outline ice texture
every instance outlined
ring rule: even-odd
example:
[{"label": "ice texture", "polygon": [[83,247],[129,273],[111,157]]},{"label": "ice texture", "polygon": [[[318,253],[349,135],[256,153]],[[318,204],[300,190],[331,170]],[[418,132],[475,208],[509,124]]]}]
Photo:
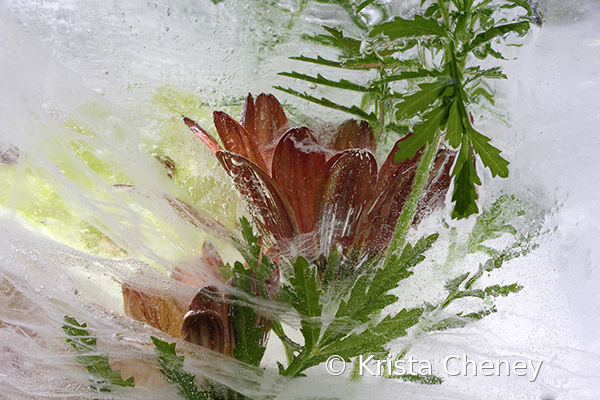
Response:
[{"label": "ice texture", "polygon": [[[172,343],[175,339],[124,316],[120,283],[141,280],[162,291],[173,291],[165,272],[197,262],[204,238],[212,238],[229,262],[236,259],[217,232],[192,226],[169,208],[165,193],[196,204],[232,229],[243,211],[227,178],[207,152],[180,124],[179,114],[186,112],[209,127],[212,108],[240,112],[234,104],[248,92],[267,92],[284,80],[275,73],[292,69],[286,57],[299,54],[302,46],[277,27],[294,21],[297,32],[340,17],[331,8],[316,6],[307,12],[308,20],[290,21],[298,3],[282,2],[288,13],[256,1],[123,2],[33,1],[3,1],[0,6],[0,283],[0,399],[90,399],[87,372],[79,366],[61,328],[65,314],[86,323],[116,370],[137,371],[139,387],[106,394],[109,399],[178,399],[176,388],[162,379],[149,337],[154,335]],[[512,261],[500,274],[501,283],[519,282],[525,289],[497,302],[498,312],[469,327],[424,335],[412,345],[412,357],[432,361],[434,372],[445,380],[441,386],[427,386],[369,376],[354,384],[346,376],[330,376],[321,365],[308,371],[308,376],[291,381],[279,378],[274,361],[284,358],[276,338],[272,336],[260,388],[251,383],[256,371],[242,370],[224,358],[177,340],[177,349],[197,354],[186,358],[186,369],[255,397],[387,399],[600,399],[600,252],[596,249],[600,236],[600,144],[597,133],[600,117],[600,41],[598,5],[593,1],[539,3],[549,20],[525,39],[523,46],[508,53],[512,59],[502,64],[510,80],[498,84],[497,109],[505,111],[508,125],[487,115],[474,120],[510,161],[510,177],[504,181],[486,176],[480,202],[487,206],[502,193],[515,193],[526,205],[528,213],[544,223],[539,248],[529,256]],[[516,376],[446,376],[441,365],[446,356],[465,354],[472,360],[544,360],[537,380]],[[448,272],[426,262],[400,297],[407,303],[438,288]],[[153,142],[166,146],[183,172],[174,180],[167,176]],[[341,116],[278,94],[281,100],[337,123]],[[440,226],[434,217],[410,238]],[[410,341],[410,337],[391,346],[392,355]],[[398,10],[405,11],[407,2],[398,2]],[[456,225],[465,230],[469,222]]]}]

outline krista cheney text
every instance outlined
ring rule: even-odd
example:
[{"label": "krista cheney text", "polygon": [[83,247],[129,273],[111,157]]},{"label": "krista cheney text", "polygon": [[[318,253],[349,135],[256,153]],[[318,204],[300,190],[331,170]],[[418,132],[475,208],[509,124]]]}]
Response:
[{"label": "krista cheney text", "polygon": [[[529,382],[534,382],[537,378],[543,364],[543,360],[536,362],[529,360],[516,360],[512,361],[504,360],[473,360],[464,355],[450,355],[445,358],[442,365],[445,373],[449,376],[516,376],[529,377]],[[411,356],[406,359],[396,359],[390,355],[383,359],[376,359],[374,355],[366,356],[360,355],[355,362],[356,372],[361,376],[392,376],[414,375],[429,376],[433,374],[432,363],[428,360],[417,360]],[[327,372],[332,375],[342,375],[346,370],[347,365],[343,357],[335,355],[330,357],[325,364]]]}]

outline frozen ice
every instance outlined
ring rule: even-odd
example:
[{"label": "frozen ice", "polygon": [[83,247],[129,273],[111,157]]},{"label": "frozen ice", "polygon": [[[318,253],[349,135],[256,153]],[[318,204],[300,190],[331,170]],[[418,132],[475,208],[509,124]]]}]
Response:
[{"label": "frozen ice", "polygon": [[[89,398],[87,374],[77,363],[60,327],[66,314],[88,324],[98,338],[99,346],[123,372],[158,366],[148,336],[168,337],[159,331],[124,317],[120,282],[144,279],[149,285],[160,288],[171,269],[196,262],[203,240],[214,232],[197,228],[179,218],[161,194],[167,193],[197,204],[231,229],[243,211],[228,180],[204,147],[177,125],[182,112],[209,127],[213,105],[233,114],[241,109],[235,103],[249,92],[269,92],[285,79],[276,75],[301,46],[260,28],[255,21],[274,27],[289,15],[274,8],[270,15],[235,2],[187,1],[167,5],[143,1],[114,2],[40,1],[2,1],[0,8],[0,310],[0,399]],[[490,117],[476,118],[476,125],[490,135],[509,160],[511,175],[506,181],[485,176],[480,202],[489,204],[502,193],[515,193],[525,204],[528,212],[544,223],[539,248],[526,257],[512,261],[499,276],[504,283],[519,282],[525,289],[497,302],[498,312],[462,329],[428,334],[413,343],[409,339],[392,344],[392,353],[411,343],[413,357],[430,360],[445,383],[436,387],[370,377],[353,384],[346,376],[330,376],[321,365],[308,371],[308,377],[289,381],[278,378],[276,363],[282,352],[274,336],[267,352],[266,367],[259,391],[251,383],[254,371],[241,371],[222,357],[197,349],[199,357],[186,357],[186,368],[255,396],[273,395],[278,399],[312,398],[505,399],[595,399],[600,397],[600,253],[597,248],[600,238],[600,144],[597,131],[600,120],[600,15],[596,1],[545,1],[539,5],[548,20],[510,54],[518,58],[502,63],[509,80],[498,84],[498,109],[505,110],[508,124]],[[443,360],[450,354],[467,355],[474,360],[544,360],[536,382],[520,376],[448,376],[442,373]],[[175,388],[150,372],[140,377],[141,387],[113,393],[111,398],[178,399]],[[443,283],[432,262],[415,274],[414,287],[403,294],[408,303],[417,291],[432,292]],[[176,180],[169,178],[153,152],[163,145],[183,168]],[[283,100],[333,123],[341,122],[345,116],[298,103],[293,98],[278,94]],[[238,256],[217,239],[227,262]],[[436,213],[421,229],[436,228],[441,213]],[[341,17],[330,11],[318,17],[324,22]],[[297,9],[297,2],[285,2],[288,11]],[[119,190],[116,185],[131,185],[136,190]],[[313,29],[307,20],[296,29]],[[178,341],[178,350],[190,349]]]}]

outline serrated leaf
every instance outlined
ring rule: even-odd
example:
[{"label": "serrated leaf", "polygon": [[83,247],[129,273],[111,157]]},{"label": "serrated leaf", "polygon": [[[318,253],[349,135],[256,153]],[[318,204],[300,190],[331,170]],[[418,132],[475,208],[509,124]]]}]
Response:
[{"label": "serrated leaf", "polygon": [[346,358],[354,357],[361,354],[374,353],[382,353],[386,351],[383,346],[392,340],[406,335],[409,328],[418,323],[420,317],[423,312],[422,308],[416,308],[409,310],[403,309],[394,316],[388,315],[374,327],[366,330],[358,334],[353,334],[341,340],[333,342],[322,349],[322,354],[327,355],[334,354]]},{"label": "serrated leaf", "polygon": [[[266,282],[271,277],[274,272],[275,266],[269,257],[262,252],[262,248],[259,244],[259,238],[254,234],[252,224],[243,216],[240,220],[242,236],[245,242],[245,246],[238,241],[234,239],[237,249],[242,255],[253,275],[252,278],[261,297],[265,298],[269,298],[268,288]],[[252,295],[255,293],[250,290],[250,286],[241,286],[243,290],[248,290],[247,293]],[[243,275],[241,275],[237,278],[242,279]]]},{"label": "serrated leaf", "polygon": [[[263,328],[256,325],[257,315],[251,304],[248,304],[246,299],[232,294],[232,312],[229,318],[234,328],[236,335],[236,346],[233,351],[234,356],[237,360],[258,367],[266,349],[261,345]],[[251,270],[247,269],[240,263],[236,262],[233,269],[234,281],[234,285],[245,293],[248,297],[255,297],[251,287],[253,279]]]},{"label": "serrated leaf", "polygon": [[467,68],[465,71],[466,74],[470,75],[469,79],[465,83],[465,85],[476,80],[480,78],[499,79],[508,79],[506,75],[502,71],[501,67],[495,67],[487,69],[482,69],[481,70],[479,66],[475,67]]},{"label": "serrated leaf", "polygon": [[370,87],[359,85],[344,79],[338,81],[334,81],[324,78],[320,73],[315,77],[303,74],[294,71],[292,72],[281,72],[277,75],[285,76],[297,79],[322,85],[361,92],[376,92],[376,90]]},{"label": "serrated leaf", "polygon": [[78,352],[77,362],[87,369],[90,375],[90,388],[95,391],[104,392],[110,392],[110,386],[113,385],[124,387],[134,387],[134,377],[132,376],[125,380],[122,379],[120,371],[111,369],[109,362],[108,356],[98,354],[97,343],[97,339],[89,334],[86,323],[80,324],[75,318],[68,316],[64,316],[64,320],[66,324],[62,326],[63,331],[70,337],[66,341]]},{"label": "serrated leaf", "polygon": [[170,344],[157,338],[152,336],[151,339],[155,347],[155,351],[158,357],[158,361],[168,381],[178,386],[178,392],[185,400],[213,400],[209,391],[200,391],[195,382],[195,375],[187,373],[183,368],[184,356],[177,356],[175,349],[176,343]]},{"label": "serrated leaf", "polygon": [[302,257],[298,257],[293,264],[294,276],[290,279],[291,287],[286,288],[294,295],[287,298],[291,305],[301,315],[301,331],[305,341],[304,348],[308,352],[315,346],[319,337],[321,326],[319,318],[321,316],[322,306],[319,302],[321,291],[318,286],[316,266],[310,264]]},{"label": "serrated leaf", "polygon": [[380,34],[384,34],[392,40],[403,38],[429,36],[447,37],[445,29],[438,24],[435,18],[426,19],[420,15],[415,15],[414,20],[409,20],[399,17],[395,17],[393,21],[388,22],[374,26],[369,35],[371,38]]},{"label": "serrated leaf", "polygon": [[427,332],[448,330],[447,329],[461,328],[465,326],[474,321],[479,320],[492,313],[496,312],[496,310],[493,306],[492,308],[487,308],[482,310],[465,315],[453,315],[439,320],[427,326],[423,327],[423,331]]},{"label": "serrated leaf", "polygon": [[460,144],[462,140],[462,136],[464,131],[462,122],[460,114],[458,108],[458,104],[455,100],[450,107],[449,112],[447,126],[447,130],[445,136],[446,140],[448,140],[450,146],[456,149]]},{"label": "serrated leaf", "polygon": [[432,141],[437,131],[444,128],[444,125],[447,120],[449,105],[443,104],[440,106],[435,108],[424,116],[422,124],[418,125],[413,128],[414,134],[401,142],[399,148],[394,157],[394,162],[398,163],[403,162],[408,159],[412,159],[419,150],[428,143]]},{"label": "serrated leaf", "polygon": [[300,61],[332,67],[339,68],[344,68],[343,63],[339,61],[335,61],[326,59],[320,56],[317,56],[317,58],[314,58],[302,56],[293,56],[289,59]]},{"label": "serrated leaf", "polygon": [[485,43],[491,40],[496,37],[510,32],[514,32],[522,35],[528,32],[530,28],[530,21],[520,21],[503,25],[495,26],[479,34],[471,41],[466,49],[463,53],[464,54]]},{"label": "serrated leaf", "polygon": [[397,120],[414,116],[418,112],[422,112],[428,109],[440,96],[444,91],[447,86],[453,83],[452,81],[446,81],[441,82],[425,83],[419,85],[419,90],[412,94],[404,97],[402,102],[396,105],[396,116]]},{"label": "serrated leaf", "polygon": [[[465,150],[461,149],[461,152],[466,151],[469,155],[465,157],[459,157],[454,168],[454,188],[452,200],[455,204],[452,214],[452,219],[461,219],[477,213],[479,210],[476,202],[478,195],[475,186],[481,184],[475,168],[470,149]],[[461,145],[464,147],[465,143]]]},{"label": "serrated leaf", "polygon": [[495,104],[494,97],[490,92],[481,87],[476,88],[470,92],[471,98],[476,101],[479,100],[480,97],[484,97],[489,103],[493,105]]},{"label": "serrated leaf", "polygon": [[508,223],[524,214],[521,202],[516,199],[514,195],[502,195],[494,202],[490,208],[483,211],[477,218],[474,226],[469,236],[468,243],[469,252],[475,252],[480,244],[488,240],[495,239],[506,233],[516,234],[516,229]]},{"label": "serrated leaf", "polygon": [[377,117],[372,113],[368,114],[356,106],[348,107],[335,103],[327,99],[323,98],[319,99],[306,93],[302,93],[294,90],[290,88],[284,88],[280,86],[274,86],[275,89],[279,90],[292,95],[299,97],[303,99],[323,106],[341,111],[358,116],[358,117],[371,123],[372,124],[377,124]]},{"label": "serrated leaf", "polygon": [[377,80],[371,83],[371,86],[377,86],[386,83],[410,79],[432,77],[437,77],[441,76],[444,72],[433,70],[429,70],[421,68],[416,71],[404,71],[398,74],[394,74],[387,76],[383,79]]},{"label": "serrated leaf", "polygon": [[501,296],[505,297],[512,293],[517,293],[524,287],[516,283],[512,284],[503,286],[499,285],[495,285],[487,287],[484,290],[485,295],[496,297]]},{"label": "serrated leaf", "polygon": [[345,36],[341,31],[336,28],[323,25],[322,28],[328,32],[331,36],[335,38],[341,48],[354,53],[360,53],[361,41],[356,39]]},{"label": "serrated leaf", "polygon": [[498,176],[504,178],[508,177],[509,172],[508,169],[509,162],[500,156],[500,150],[490,144],[489,143],[490,139],[473,129],[469,129],[468,133],[475,151],[479,156],[483,164],[490,169],[493,177]]},{"label": "serrated leaf", "polygon": [[458,291],[460,285],[468,278],[469,274],[468,272],[463,274],[462,274],[455,278],[448,281],[445,286],[445,289],[450,292]]},{"label": "serrated leaf", "polygon": [[404,379],[404,381],[413,382],[426,385],[440,385],[443,383],[443,379],[441,377],[434,375],[429,375],[407,374],[401,375],[393,375],[388,378]]},{"label": "serrated leaf", "polygon": [[[323,335],[321,342],[325,345],[338,340],[353,329],[357,323],[365,323],[387,306],[397,301],[397,296],[387,293],[392,289],[396,288],[401,281],[409,277],[412,273],[411,269],[426,258],[423,253],[429,249],[437,239],[439,235],[435,234],[419,239],[413,248],[408,242],[404,247],[401,254],[392,253],[387,262],[372,275],[362,275],[356,280],[347,300],[341,300],[334,320]],[[389,250],[393,252],[394,248]]]}]

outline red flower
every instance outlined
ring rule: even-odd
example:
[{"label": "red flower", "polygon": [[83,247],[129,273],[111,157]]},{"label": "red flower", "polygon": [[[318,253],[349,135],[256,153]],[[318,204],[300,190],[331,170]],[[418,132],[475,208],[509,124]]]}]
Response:
[{"label": "red flower", "polygon": [[[251,95],[247,97],[240,124],[224,112],[214,112],[214,122],[225,149],[205,130],[189,118],[183,117],[184,122],[213,152],[231,177],[247,205],[257,228],[268,244],[283,252],[292,246],[310,260],[322,255],[327,256],[332,248],[338,246],[343,253],[373,254],[385,251],[392,237],[399,215],[411,189],[419,153],[413,159],[400,163],[393,163],[393,156],[403,140],[398,141],[378,172],[373,131],[366,122],[347,121],[340,126],[329,143],[320,143],[308,127],[288,128],[287,118],[278,100],[272,95],[260,94],[255,103]],[[419,202],[415,224],[430,211],[443,204],[450,182],[449,173],[455,154],[440,149],[424,193]]]}]

